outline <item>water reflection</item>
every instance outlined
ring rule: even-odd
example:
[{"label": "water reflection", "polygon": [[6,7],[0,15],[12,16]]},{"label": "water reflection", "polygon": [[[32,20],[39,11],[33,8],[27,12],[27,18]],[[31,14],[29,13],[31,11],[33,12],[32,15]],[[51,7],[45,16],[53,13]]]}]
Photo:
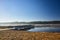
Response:
[{"label": "water reflection", "polygon": [[35,32],[60,32],[60,27],[37,27],[33,28],[29,30],[26,31]]}]

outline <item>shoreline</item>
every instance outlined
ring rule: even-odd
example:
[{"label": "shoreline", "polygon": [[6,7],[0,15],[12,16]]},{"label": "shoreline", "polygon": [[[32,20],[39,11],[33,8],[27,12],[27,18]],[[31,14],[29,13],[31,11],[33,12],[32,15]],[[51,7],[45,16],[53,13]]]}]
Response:
[{"label": "shoreline", "polygon": [[12,26],[10,27],[15,26],[20,26],[27,25],[31,25],[35,27],[60,27],[60,24],[8,24],[10,25],[6,24],[2,25],[0,23],[0,27],[7,27]]}]

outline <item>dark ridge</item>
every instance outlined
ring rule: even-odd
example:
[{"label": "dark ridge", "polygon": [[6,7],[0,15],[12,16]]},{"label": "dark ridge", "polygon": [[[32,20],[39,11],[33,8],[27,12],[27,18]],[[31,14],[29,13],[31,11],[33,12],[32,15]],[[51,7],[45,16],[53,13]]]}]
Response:
[{"label": "dark ridge", "polygon": [[35,22],[31,22],[29,23],[36,24],[60,24],[60,21],[33,21]]}]

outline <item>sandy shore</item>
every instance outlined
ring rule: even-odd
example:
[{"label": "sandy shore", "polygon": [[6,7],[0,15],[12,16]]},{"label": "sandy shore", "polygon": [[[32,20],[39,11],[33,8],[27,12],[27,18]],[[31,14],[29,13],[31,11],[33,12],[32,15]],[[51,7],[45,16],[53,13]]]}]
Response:
[{"label": "sandy shore", "polygon": [[60,33],[52,32],[30,32],[20,31],[12,30],[8,30],[6,31],[0,31],[0,40],[60,40]]}]

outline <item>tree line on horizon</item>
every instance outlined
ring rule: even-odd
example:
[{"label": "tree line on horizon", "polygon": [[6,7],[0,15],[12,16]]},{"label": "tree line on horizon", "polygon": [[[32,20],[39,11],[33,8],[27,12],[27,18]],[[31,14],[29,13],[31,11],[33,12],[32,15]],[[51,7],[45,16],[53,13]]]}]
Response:
[{"label": "tree line on horizon", "polygon": [[34,21],[30,22],[18,22],[16,23],[25,24],[60,24],[60,21]]},{"label": "tree line on horizon", "polygon": [[[60,21],[34,21],[30,22],[7,22],[7,23],[12,24],[60,24]],[[5,24],[6,24],[6,23],[5,23]]]},{"label": "tree line on horizon", "polygon": [[33,21],[35,22],[31,22],[29,23],[36,24],[60,24],[60,21]]}]

